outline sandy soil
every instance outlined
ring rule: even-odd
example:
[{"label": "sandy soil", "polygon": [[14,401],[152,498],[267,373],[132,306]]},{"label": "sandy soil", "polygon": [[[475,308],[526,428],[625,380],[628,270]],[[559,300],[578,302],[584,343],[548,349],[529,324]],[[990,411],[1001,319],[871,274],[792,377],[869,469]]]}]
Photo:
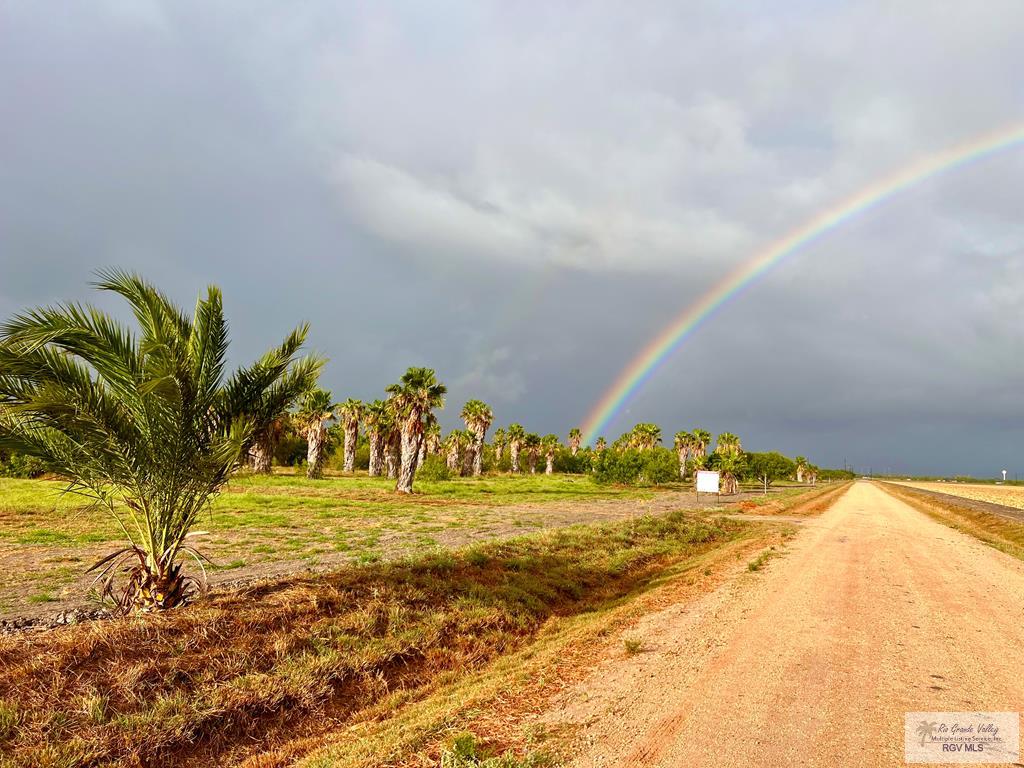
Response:
[{"label": "sandy soil", "polygon": [[544,719],[550,728],[576,730],[574,766],[888,766],[903,765],[904,712],[913,711],[1024,711],[1024,564],[931,520],[872,484],[861,481],[819,518],[805,522],[785,553],[759,572],[744,572],[695,602],[676,604],[646,617],[628,635],[643,641],[644,651],[631,657],[622,650],[602,660],[585,680],[562,693]]}]

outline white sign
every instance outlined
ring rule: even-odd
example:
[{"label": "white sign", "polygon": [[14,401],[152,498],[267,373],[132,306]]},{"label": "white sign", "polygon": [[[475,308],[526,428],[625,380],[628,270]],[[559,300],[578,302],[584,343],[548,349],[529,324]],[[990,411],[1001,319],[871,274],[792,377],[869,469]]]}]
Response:
[{"label": "white sign", "polygon": [[696,473],[696,491],[699,493],[713,493],[718,494],[720,491],[720,476],[718,471],[707,471],[701,470]]},{"label": "white sign", "polygon": [[913,712],[905,714],[905,762],[910,763],[963,763],[1016,764],[1019,759],[1019,712]]}]

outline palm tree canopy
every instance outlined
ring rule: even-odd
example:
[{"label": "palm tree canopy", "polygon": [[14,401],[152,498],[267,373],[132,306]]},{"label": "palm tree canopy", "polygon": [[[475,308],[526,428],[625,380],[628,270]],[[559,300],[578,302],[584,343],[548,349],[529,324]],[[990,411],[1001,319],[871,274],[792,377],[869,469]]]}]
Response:
[{"label": "palm tree canopy", "polygon": [[674,437],[674,444],[676,448],[689,447],[695,442],[693,434],[684,430],[676,433]]},{"label": "palm tree canopy", "polygon": [[507,433],[510,441],[522,441],[526,438],[526,433],[523,427],[517,423],[513,423],[509,425]]},{"label": "palm tree canopy", "polygon": [[642,423],[635,425],[630,432],[623,436],[625,442],[629,447],[638,448],[652,448],[657,446],[661,441],[661,429],[658,425],[651,423]]},{"label": "palm tree canopy", "polygon": [[547,434],[540,440],[546,449],[553,450],[558,448],[560,444],[560,441],[558,436],[554,434]]},{"label": "palm tree canopy", "polygon": [[340,406],[332,401],[331,391],[316,388],[306,393],[296,414],[296,418],[300,425],[307,429],[320,425],[335,418]]},{"label": "palm tree canopy", "polygon": [[698,428],[693,430],[691,434],[695,445],[703,449],[709,444],[712,436],[710,432],[703,429]]},{"label": "palm tree canopy", "polygon": [[742,447],[739,437],[732,433],[725,432],[720,434],[717,439],[716,450],[717,453],[738,453],[742,451]]},{"label": "palm tree canopy", "polygon": [[493,413],[490,407],[482,401],[477,399],[470,399],[463,407],[460,416],[467,424],[482,425],[485,431],[493,422]]},{"label": "palm tree canopy", "polygon": [[378,399],[364,405],[362,419],[367,428],[372,430],[381,426],[386,422],[389,416],[389,410],[386,404],[382,401]]},{"label": "palm tree canopy", "polygon": [[357,421],[361,419],[366,406],[359,399],[348,398],[337,406],[339,412],[343,420],[348,421],[353,419]]},{"label": "palm tree canopy", "polygon": [[414,415],[419,416],[435,408],[443,408],[447,388],[437,381],[435,370],[423,367],[410,367],[397,383],[388,386],[386,390],[390,395],[396,413],[404,419]]}]

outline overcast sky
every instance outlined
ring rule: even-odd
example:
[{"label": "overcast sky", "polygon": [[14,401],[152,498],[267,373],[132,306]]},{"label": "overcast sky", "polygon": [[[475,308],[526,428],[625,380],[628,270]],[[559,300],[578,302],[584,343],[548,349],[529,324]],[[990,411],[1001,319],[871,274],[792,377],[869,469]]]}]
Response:
[{"label": "overcast sky", "polygon": [[[237,360],[254,357],[302,319],[312,322],[312,347],[332,358],[325,379],[337,397],[374,398],[410,364],[434,367],[451,392],[443,423],[451,427],[465,398],[479,397],[493,405],[499,425],[518,420],[533,431],[563,433],[582,421],[624,365],[685,306],[767,243],[908,162],[991,131],[1024,124],[1024,3],[1014,0],[961,3],[481,2],[49,2],[0,0],[0,317],[39,303],[93,299],[87,284],[95,268],[115,265],[139,271],[188,306],[207,282],[224,288]],[[682,427],[737,432],[748,449],[805,454],[818,464],[904,472],[1024,473],[1024,151],[1022,147],[931,180],[825,236],[758,282],[684,344],[608,428],[609,439],[638,421],[658,421],[669,436]]]}]

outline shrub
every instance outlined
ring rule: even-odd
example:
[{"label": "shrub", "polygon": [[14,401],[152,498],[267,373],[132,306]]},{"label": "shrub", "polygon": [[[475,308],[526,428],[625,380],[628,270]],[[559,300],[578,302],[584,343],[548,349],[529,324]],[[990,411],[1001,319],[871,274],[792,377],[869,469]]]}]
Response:
[{"label": "shrub", "polygon": [[6,461],[0,462],[0,477],[23,478],[33,478],[41,476],[46,471],[43,462],[35,457],[22,454],[10,454]]},{"label": "shrub", "polygon": [[453,476],[452,470],[447,465],[445,461],[441,456],[435,455],[428,455],[420,466],[417,471],[417,477],[422,480],[437,481],[451,480]]},{"label": "shrub", "polygon": [[592,468],[591,459],[591,453],[588,451],[580,451],[576,456],[572,456],[570,449],[560,449],[556,455],[554,464],[554,468],[556,472],[568,474],[585,474],[590,472]]},{"label": "shrub", "polygon": [[654,485],[668,483],[678,480],[678,465],[677,458],[671,450],[664,448],[655,448],[644,450],[631,449],[622,451],[606,450],[598,458],[595,464],[595,481],[606,484],[641,485]]},{"label": "shrub", "polygon": [[307,454],[307,444],[305,438],[292,433],[287,433],[280,438],[274,451],[274,459],[278,465],[283,466],[292,467],[300,465],[306,458]]},{"label": "shrub", "polygon": [[453,738],[441,755],[441,768],[538,768],[551,765],[551,759],[544,755],[532,754],[518,759],[511,751],[497,757],[480,746],[475,736],[470,733],[463,733]]}]

